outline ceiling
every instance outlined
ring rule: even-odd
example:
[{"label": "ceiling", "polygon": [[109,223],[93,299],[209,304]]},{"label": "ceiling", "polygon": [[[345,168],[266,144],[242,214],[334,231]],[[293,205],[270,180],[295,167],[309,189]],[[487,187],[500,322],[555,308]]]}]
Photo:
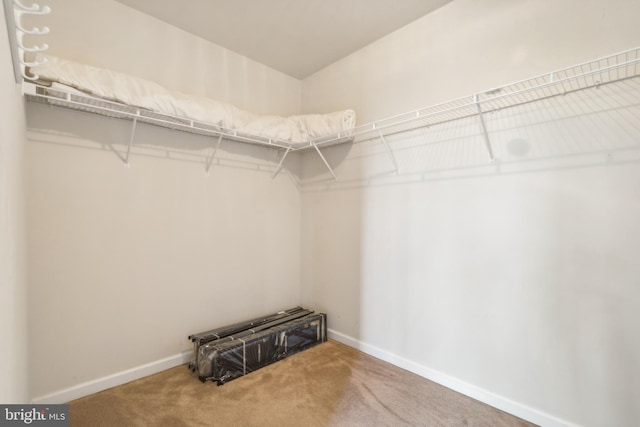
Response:
[{"label": "ceiling", "polygon": [[172,1],[145,0],[117,0],[122,3],[226,48],[299,79],[306,77],[347,55],[442,6],[452,0],[194,0]]}]

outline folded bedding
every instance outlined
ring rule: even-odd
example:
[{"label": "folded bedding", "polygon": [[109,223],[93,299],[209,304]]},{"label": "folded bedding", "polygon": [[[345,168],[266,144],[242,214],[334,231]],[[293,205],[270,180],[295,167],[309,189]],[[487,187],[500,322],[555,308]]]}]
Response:
[{"label": "folded bedding", "polygon": [[304,143],[310,140],[348,131],[355,127],[355,113],[352,109],[325,114],[296,115],[288,117],[254,114],[229,104],[206,97],[192,95],[170,90],[154,82],[115,71],[87,65],[49,55],[45,55],[47,61],[33,70],[44,84],[60,83],[92,96],[161,113],[215,125],[228,130],[236,130],[245,133],[292,143]]}]

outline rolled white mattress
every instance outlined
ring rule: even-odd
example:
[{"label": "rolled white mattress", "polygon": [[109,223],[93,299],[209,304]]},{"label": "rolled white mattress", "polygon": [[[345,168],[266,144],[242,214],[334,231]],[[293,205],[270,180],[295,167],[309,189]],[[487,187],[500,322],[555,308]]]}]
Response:
[{"label": "rolled white mattress", "polygon": [[157,83],[123,73],[79,63],[46,54],[46,62],[32,71],[44,82],[57,82],[71,87],[93,96],[161,113],[185,118],[251,134],[293,143],[303,143],[315,138],[320,138],[346,131],[355,128],[355,113],[352,109],[323,114],[310,114],[287,117],[268,115],[256,115],[229,104],[209,98],[169,90]]}]

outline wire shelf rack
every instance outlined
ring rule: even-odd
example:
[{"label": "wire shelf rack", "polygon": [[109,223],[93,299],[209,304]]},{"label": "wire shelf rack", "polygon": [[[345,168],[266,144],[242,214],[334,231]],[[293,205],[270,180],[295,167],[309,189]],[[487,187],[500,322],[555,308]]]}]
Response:
[{"label": "wire shelf rack", "polygon": [[133,125],[126,162],[133,143],[137,123],[145,123],[166,128],[218,138],[217,148],[222,140],[254,144],[284,150],[274,176],[279,172],[287,155],[293,151],[315,149],[335,179],[336,175],[320,149],[336,144],[380,139],[397,168],[397,162],[386,137],[400,133],[476,116],[484,138],[490,162],[494,160],[491,143],[484,119],[484,114],[610,83],[640,76],[640,47],[537,76],[449,101],[364,124],[342,132],[308,140],[300,143],[266,137],[193,120],[186,117],[173,116],[95,97],[71,89],[43,86],[35,82],[38,76],[27,73],[27,69],[36,69],[41,63],[27,60],[26,56],[47,50],[47,45],[25,46],[24,35],[45,36],[50,30],[46,27],[27,29],[23,27],[21,20],[24,15],[48,15],[52,10],[47,6],[25,6],[18,0],[3,0],[11,42],[16,81],[22,81],[23,93],[29,101],[91,113],[114,118],[131,120]]},{"label": "wire shelf rack", "polygon": [[[348,137],[360,141],[377,138],[470,117],[504,109],[563,95],[572,92],[591,88],[621,80],[640,76],[640,47],[541,75],[460,98],[357,126],[348,133]],[[331,135],[309,141],[308,146],[330,144],[344,141],[347,135]]]},{"label": "wire shelf rack", "polygon": [[129,147],[131,148],[136,123],[143,123],[196,134],[215,137],[226,140],[255,144],[285,150],[274,175],[279,172],[286,157],[292,151],[315,149],[333,177],[337,176],[319,148],[349,142],[361,142],[369,140],[379,140],[383,143],[397,170],[397,163],[391,147],[386,141],[386,137],[397,134],[456,120],[477,116],[484,138],[490,162],[494,160],[490,139],[483,118],[484,114],[575,92],[622,80],[640,76],[640,47],[626,51],[474,94],[357,126],[350,130],[298,143],[259,136],[221,127],[214,124],[195,121],[184,117],[172,116],[57,88],[42,86],[30,81],[23,81],[23,93],[29,101],[82,111],[114,118],[132,120],[134,127]]},{"label": "wire shelf rack", "polygon": [[167,115],[90,96],[42,86],[28,81],[23,82],[23,92],[28,100],[118,118],[128,119],[182,131],[223,138],[229,140],[256,144],[294,151],[305,150],[358,140],[362,141],[470,117],[566,94],[575,91],[591,88],[640,75],[640,47],[570,67],[449,101],[359,125],[350,130],[298,143],[266,137],[224,128],[214,124],[195,121],[187,118]]},{"label": "wire shelf rack", "polygon": [[86,112],[119,119],[135,120],[139,123],[145,123],[170,129],[207,136],[220,137],[227,140],[256,144],[275,148],[290,149],[296,145],[287,141],[250,134],[208,123],[187,119],[189,118],[168,115],[137,107],[110,101],[83,94],[73,93],[62,89],[48,87],[25,81],[23,85],[23,93],[28,101]]}]

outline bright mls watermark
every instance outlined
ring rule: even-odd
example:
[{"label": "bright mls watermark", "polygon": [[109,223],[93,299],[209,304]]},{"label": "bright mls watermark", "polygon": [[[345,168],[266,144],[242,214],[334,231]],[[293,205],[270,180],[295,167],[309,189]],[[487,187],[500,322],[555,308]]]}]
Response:
[{"label": "bright mls watermark", "polygon": [[60,427],[69,427],[69,405],[4,405],[0,404],[0,427],[11,426],[26,426],[24,425],[47,427],[51,426]]}]

